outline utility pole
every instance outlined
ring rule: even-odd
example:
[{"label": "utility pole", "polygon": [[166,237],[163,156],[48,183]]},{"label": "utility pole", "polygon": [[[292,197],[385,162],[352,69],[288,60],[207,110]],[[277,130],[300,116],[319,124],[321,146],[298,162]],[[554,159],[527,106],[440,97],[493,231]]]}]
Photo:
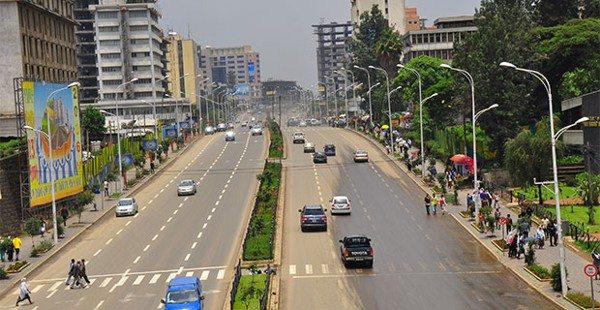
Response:
[{"label": "utility pole", "polygon": [[281,105],[281,96],[280,94],[278,98],[279,110],[279,121],[278,125],[281,126],[282,126],[281,119],[282,114]]},{"label": "utility pole", "polygon": [[589,142],[587,142],[583,149],[583,152],[585,156],[586,169],[587,173],[588,189],[588,194],[586,198],[586,203],[589,207],[593,206],[594,202],[592,195],[593,193],[592,167],[591,163],[592,155],[593,155],[590,147]]}]

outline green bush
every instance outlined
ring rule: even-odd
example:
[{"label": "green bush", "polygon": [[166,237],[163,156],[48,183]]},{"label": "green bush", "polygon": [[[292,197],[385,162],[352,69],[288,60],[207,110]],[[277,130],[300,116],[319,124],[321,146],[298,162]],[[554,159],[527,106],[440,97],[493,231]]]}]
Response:
[{"label": "green bush", "polygon": [[[559,263],[557,263],[551,266],[551,285],[553,290],[557,292],[563,291],[562,290],[562,285],[561,280],[560,267]],[[565,266],[565,271],[568,276],[568,273]]]},{"label": "green bush", "polygon": [[278,124],[274,121],[270,119],[269,124],[270,137],[271,141],[269,148],[269,158],[283,158],[283,140],[280,128]]},{"label": "green bush", "polygon": [[529,270],[537,276],[542,279],[549,279],[551,278],[551,274],[549,270],[547,268],[536,263],[527,266],[528,270]]},{"label": "green bush", "polygon": [[38,245],[34,248],[42,252],[45,251],[46,251],[52,248],[54,244],[50,241],[46,240],[43,240],[38,243]]},{"label": "green bush", "polygon": [[132,187],[139,182],[138,181],[137,179],[131,179],[127,181],[127,185],[128,187]]},{"label": "green bush", "polygon": [[8,275],[6,271],[5,271],[3,267],[0,267],[0,280],[8,279]]},{"label": "green bush", "polygon": [[42,220],[36,217],[31,217],[25,222],[24,227],[24,231],[31,236],[32,236],[36,235],[40,233],[40,229],[42,225]]},{"label": "green bush", "polygon": [[[578,305],[586,309],[591,308],[592,308],[592,298],[580,292],[569,292],[568,294],[567,292],[567,297],[572,301]],[[600,307],[600,303],[596,300],[595,303],[594,307],[596,308]]]},{"label": "green bush", "polygon": [[583,156],[581,155],[571,155],[569,156],[565,156],[561,158],[557,161],[558,163],[558,165],[568,165],[583,164],[584,160]]}]

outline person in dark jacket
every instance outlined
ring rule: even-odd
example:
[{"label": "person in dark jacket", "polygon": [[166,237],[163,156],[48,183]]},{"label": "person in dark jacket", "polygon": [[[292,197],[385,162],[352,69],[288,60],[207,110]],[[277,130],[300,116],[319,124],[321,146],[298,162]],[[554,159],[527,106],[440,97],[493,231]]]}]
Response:
[{"label": "person in dark jacket", "polygon": [[88,277],[87,274],[86,269],[86,265],[85,259],[82,259],[81,262],[81,276],[82,278],[88,285],[92,283],[91,282]]},{"label": "person in dark jacket", "polygon": [[431,200],[432,200],[430,195],[427,193],[424,199],[426,210],[427,215],[430,215]]}]

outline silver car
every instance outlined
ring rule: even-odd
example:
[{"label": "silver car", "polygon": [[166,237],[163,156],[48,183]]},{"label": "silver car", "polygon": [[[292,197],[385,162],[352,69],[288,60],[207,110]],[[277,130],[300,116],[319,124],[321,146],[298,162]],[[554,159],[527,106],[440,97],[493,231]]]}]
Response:
[{"label": "silver car", "polygon": [[257,135],[261,135],[262,137],[262,127],[259,125],[255,125],[251,130],[251,134],[252,136]]},{"label": "silver car", "polygon": [[135,198],[121,198],[117,203],[115,210],[116,215],[117,217],[127,215],[134,215],[139,212],[138,211],[138,206],[136,201]]},{"label": "silver car", "polygon": [[315,151],[315,145],[313,143],[307,142],[304,146],[304,153],[314,153]]},{"label": "silver car", "polygon": [[189,180],[182,180],[179,184],[177,190],[177,192],[178,196],[185,195],[195,195],[197,191],[197,187],[195,182],[196,181],[192,180],[187,179]]},{"label": "silver car", "polygon": [[330,200],[331,206],[331,214],[351,214],[351,207],[350,200],[345,196],[335,196]]}]

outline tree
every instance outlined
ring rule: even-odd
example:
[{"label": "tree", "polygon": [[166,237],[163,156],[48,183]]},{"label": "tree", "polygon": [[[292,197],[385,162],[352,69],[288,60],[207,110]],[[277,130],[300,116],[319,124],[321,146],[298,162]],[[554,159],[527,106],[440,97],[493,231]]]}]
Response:
[{"label": "tree", "polygon": [[[600,175],[596,175],[589,178],[588,172],[584,172],[577,175],[575,180],[577,187],[579,196],[585,201],[588,206],[588,223],[591,225],[595,225],[594,207],[598,202],[598,197],[600,194]],[[589,179],[591,179],[591,187],[590,185]]]},{"label": "tree", "polygon": [[[504,154],[504,142],[517,134],[520,126],[529,124],[533,120],[539,118],[539,110],[545,111],[547,102],[532,96],[532,91],[541,86],[529,77],[506,69],[499,66],[500,62],[507,61],[523,67],[531,67],[537,58],[534,39],[531,33],[534,24],[531,17],[531,9],[530,2],[525,0],[482,0],[480,9],[476,13],[476,24],[478,31],[468,36],[456,45],[453,62],[453,66],[468,71],[474,77],[475,87],[476,110],[478,111],[495,103],[499,104],[500,108],[485,113],[479,120],[479,125],[489,134],[493,141],[492,146],[498,154]],[[471,116],[471,93],[465,78],[460,76],[454,78],[458,81],[457,90],[458,101],[463,103],[461,111],[468,111],[467,115]]]},{"label": "tree", "polygon": [[398,64],[402,51],[403,44],[402,39],[398,32],[394,29],[390,27],[385,28],[376,44],[375,43],[374,49],[378,60],[381,67],[386,70],[390,76],[393,76],[397,69],[396,65]]},{"label": "tree", "polygon": [[105,116],[96,108],[90,105],[85,108],[83,113],[81,121],[81,125],[86,132],[88,134],[92,137],[96,138],[97,137],[102,137],[106,133],[105,120]]},{"label": "tree", "polygon": [[[570,20],[578,18],[579,11],[578,9],[580,0],[536,0],[534,3],[534,18],[537,24],[544,27],[549,27],[563,24]],[[581,16],[584,18],[596,18],[600,17],[600,0],[583,0],[584,9]]]}]

